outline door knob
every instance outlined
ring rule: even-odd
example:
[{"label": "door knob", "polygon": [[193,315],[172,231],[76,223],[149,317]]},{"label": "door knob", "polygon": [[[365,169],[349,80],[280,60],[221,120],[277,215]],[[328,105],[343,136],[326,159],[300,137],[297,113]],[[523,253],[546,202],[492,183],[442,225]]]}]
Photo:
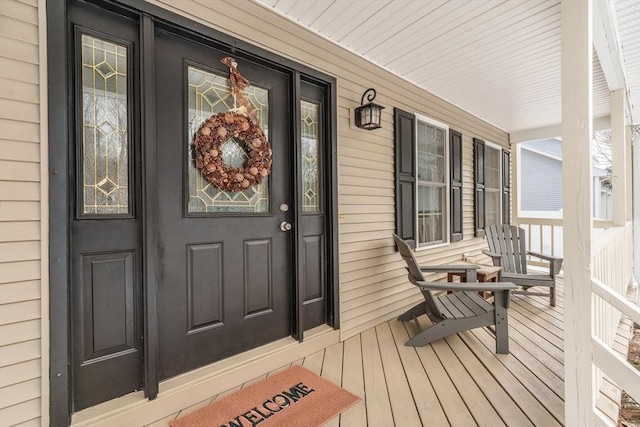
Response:
[{"label": "door knob", "polygon": [[285,221],[282,221],[280,225],[280,229],[284,232],[288,231],[292,229],[292,225],[289,223]]}]

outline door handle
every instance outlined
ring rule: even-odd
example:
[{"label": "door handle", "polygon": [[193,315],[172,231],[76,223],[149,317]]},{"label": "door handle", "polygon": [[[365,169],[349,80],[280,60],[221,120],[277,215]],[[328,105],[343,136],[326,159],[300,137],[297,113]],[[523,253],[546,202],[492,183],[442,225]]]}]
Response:
[{"label": "door handle", "polygon": [[283,232],[290,231],[292,228],[292,224],[289,223],[285,221],[284,221],[280,223],[280,228]]}]

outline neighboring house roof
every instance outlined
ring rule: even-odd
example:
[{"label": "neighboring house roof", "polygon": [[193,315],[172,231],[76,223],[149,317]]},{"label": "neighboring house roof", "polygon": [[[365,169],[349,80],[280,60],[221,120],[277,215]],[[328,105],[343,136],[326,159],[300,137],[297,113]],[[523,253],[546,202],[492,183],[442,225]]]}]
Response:
[{"label": "neighboring house roof", "polygon": [[558,160],[562,160],[562,143],[560,139],[553,138],[544,139],[531,141],[520,144],[523,148],[538,152],[549,156],[557,158]]},{"label": "neighboring house roof", "polygon": [[[558,161],[558,167],[561,168],[562,156],[562,141],[557,138],[547,138],[549,139],[544,139],[526,142],[520,144],[523,149],[531,151],[549,157]],[[592,175],[595,177],[605,177],[609,175],[608,171],[602,168],[593,166]]]}]

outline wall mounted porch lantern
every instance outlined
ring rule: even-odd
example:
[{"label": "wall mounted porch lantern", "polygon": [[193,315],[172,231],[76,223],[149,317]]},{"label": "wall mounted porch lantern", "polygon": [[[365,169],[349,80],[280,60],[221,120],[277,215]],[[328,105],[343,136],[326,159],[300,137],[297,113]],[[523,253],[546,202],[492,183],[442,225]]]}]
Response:
[{"label": "wall mounted porch lantern", "polygon": [[[361,100],[361,106],[355,109],[355,119],[357,127],[369,130],[377,129],[381,127],[381,110],[385,108],[372,102],[376,96],[376,92],[374,88],[369,88],[364,93]],[[368,103],[365,106],[364,101],[366,95]]]}]

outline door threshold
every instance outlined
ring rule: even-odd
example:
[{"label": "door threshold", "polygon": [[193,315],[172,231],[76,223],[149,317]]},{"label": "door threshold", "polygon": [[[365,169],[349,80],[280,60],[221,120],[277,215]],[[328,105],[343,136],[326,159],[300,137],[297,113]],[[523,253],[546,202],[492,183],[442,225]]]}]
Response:
[{"label": "door threshold", "polygon": [[151,401],[146,399],[142,390],[108,401],[73,414],[71,427],[93,426],[98,427],[125,426],[140,427],[169,416],[183,409],[286,365],[339,342],[339,332],[325,324],[305,332],[305,342],[301,343],[290,337],[279,340],[161,382],[157,398]]}]

